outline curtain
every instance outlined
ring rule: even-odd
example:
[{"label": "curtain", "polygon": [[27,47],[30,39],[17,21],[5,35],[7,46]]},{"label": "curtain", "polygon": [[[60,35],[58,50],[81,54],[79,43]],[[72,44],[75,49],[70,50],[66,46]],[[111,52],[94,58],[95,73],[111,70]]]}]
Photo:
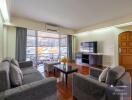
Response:
[{"label": "curtain", "polygon": [[27,37],[27,29],[26,28],[16,27],[16,58],[19,62],[27,60],[26,59],[26,51]]},{"label": "curtain", "polygon": [[72,61],[72,35],[68,35],[67,38],[67,54],[69,61]]}]

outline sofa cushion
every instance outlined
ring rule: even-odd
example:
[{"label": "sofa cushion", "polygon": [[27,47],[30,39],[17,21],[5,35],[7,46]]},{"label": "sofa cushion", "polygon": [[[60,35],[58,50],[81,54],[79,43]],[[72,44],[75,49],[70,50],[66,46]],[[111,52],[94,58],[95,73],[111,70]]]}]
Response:
[{"label": "sofa cushion", "polygon": [[109,71],[110,67],[106,67],[108,68],[105,68],[99,76],[99,81],[101,82],[105,82],[106,80],[107,72]]},{"label": "sofa cushion", "polygon": [[117,83],[116,85],[130,85],[131,81],[131,78],[130,73],[126,72],[125,73],[120,79]]},{"label": "sofa cushion", "polygon": [[21,68],[23,75],[29,74],[34,72],[38,72],[37,71],[35,68],[31,67],[28,67],[26,68]]},{"label": "sofa cushion", "polygon": [[38,70],[37,72],[33,72],[29,74],[25,74],[23,78],[22,84],[26,84],[30,83],[44,79],[44,78]]},{"label": "sofa cushion", "polygon": [[10,89],[11,88],[9,75],[10,67],[9,62],[7,61],[3,61],[5,62],[1,62],[0,65],[0,92],[6,90],[6,89]]},{"label": "sofa cushion", "polygon": [[11,63],[10,71],[10,75],[11,85],[14,86],[18,86],[22,85],[22,81],[23,77],[22,70],[21,72],[20,68],[15,65]]},{"label": "sofa cushion", "polygon": [[20,68],[19,65],[18,61],[17,60],[13,58],[11,61],[11,63],[15,65]]},{"label": "sofa cushion", "polygon": [[125,73],[125,68],[121,66],[117,66],[113,68],[112,68],[108,71],[106,79],[106,83],[110,85],[116,85],[116,81]]}]

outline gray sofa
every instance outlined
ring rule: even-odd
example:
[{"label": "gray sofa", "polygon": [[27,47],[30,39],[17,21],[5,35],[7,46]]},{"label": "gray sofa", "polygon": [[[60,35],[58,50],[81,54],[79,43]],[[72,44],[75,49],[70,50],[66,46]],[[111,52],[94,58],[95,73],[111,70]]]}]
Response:
[{"label": "gray sofa", "polygon": [[0,100],[57,100],[57,96],[56,79],[54,78],[44,78],[39,71],[32,66],[32,62],[31,61],[19,63],[21,69],[23,73],[23,76],[22,85],[17,87],[12,88],[10,81],[10,61],[5,61],[0,63]]},{"label": "gray sofa", "polygon": [[[115,86],[111,86],[103,82],[99,82],[98,80],[98,76],[96,75],[94,74],[99,70],[95,70],[97,71],[91,72],[93,73],[88,76],[85,76],[81,74],[77,73],[76,72],[73,76],[73,97],[78,100],[130,100],[131,88],[131,78],[129,73],[127,72],[126,71],[124,75],[123,76],[123,77],[118,80],[119,83],[118,84],[119,86],[123,86],[123,85],[127,86],[123,91],[127,92],[127,95],[123,96],[122,96],[119,94],[118,93],[119,88]],[[111,76],[115,74],[111,73]],[[100,72],[98,72],[98,75],[99,75]],[[125,84],[122,84],[123,83]]]}]

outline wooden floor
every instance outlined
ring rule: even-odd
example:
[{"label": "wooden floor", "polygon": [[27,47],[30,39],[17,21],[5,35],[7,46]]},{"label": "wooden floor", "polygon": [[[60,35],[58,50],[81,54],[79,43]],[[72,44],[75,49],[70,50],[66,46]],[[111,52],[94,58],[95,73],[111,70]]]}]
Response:
[{"label": "wooden floor", "polygon": [[[51,72],[52,73],[49,73],[45,76],[51,77],[52,76],[58,78],[57,79],[57,91],[58,99],[61,100],[73,100],[72,91],[72,75],[71,73],[68,77],[68,84],[66,87],[64,80],[63,82],[62,74],[60,73],[58,73],[54,76],[55,75]],[[88,75],[89,71],[88,67],[83,66],[79,66],[74,64],[74,67],[75,65],[78,69],[78,72],[84,74],[84,75]]]},{"label": "wooden floor", "polygon": [[[57,79],[57,90],[58,100],[73,100],[72,91],[72,75],[71,73],[68,77],[68,85],[66,86],[64,81],[63,80],[65,79],[62,78],[63,74],[58,72],[58,74],[57,72],[55,76],[53,73],[53,72],[49,73],[44,73],[43,72],[44,76],[49,77],[56,77]],[[89,68],[85,66],[80,66],[75,64],[71,64],[77,67],[78,69],[78,73],[80,73],[84,75],[88,75],[89,73]],[[40,71],[42,71],[42,73],[44,69],[43,68],[45,67],[41,66],[43,67],[40,67]],[[131,74],[132,77],[132,70],[129,71]]]}]

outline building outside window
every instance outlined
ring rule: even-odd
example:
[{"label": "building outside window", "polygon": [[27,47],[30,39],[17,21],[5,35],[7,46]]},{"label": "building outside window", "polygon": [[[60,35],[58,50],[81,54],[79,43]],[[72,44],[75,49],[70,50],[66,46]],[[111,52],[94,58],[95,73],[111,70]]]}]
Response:
[{"label": "building outside window", "polygon": [[28,30],[27,33],[27,45],[26,56],[26,60],[29,60],[33,61],[34,65],[41,64],[45,62],[46,61],[58,61],[58,59],[63,57],[66,56],[67,58],[67,36],[65,35],[60,35],[56,33],[41,32],[41,31]]}]

